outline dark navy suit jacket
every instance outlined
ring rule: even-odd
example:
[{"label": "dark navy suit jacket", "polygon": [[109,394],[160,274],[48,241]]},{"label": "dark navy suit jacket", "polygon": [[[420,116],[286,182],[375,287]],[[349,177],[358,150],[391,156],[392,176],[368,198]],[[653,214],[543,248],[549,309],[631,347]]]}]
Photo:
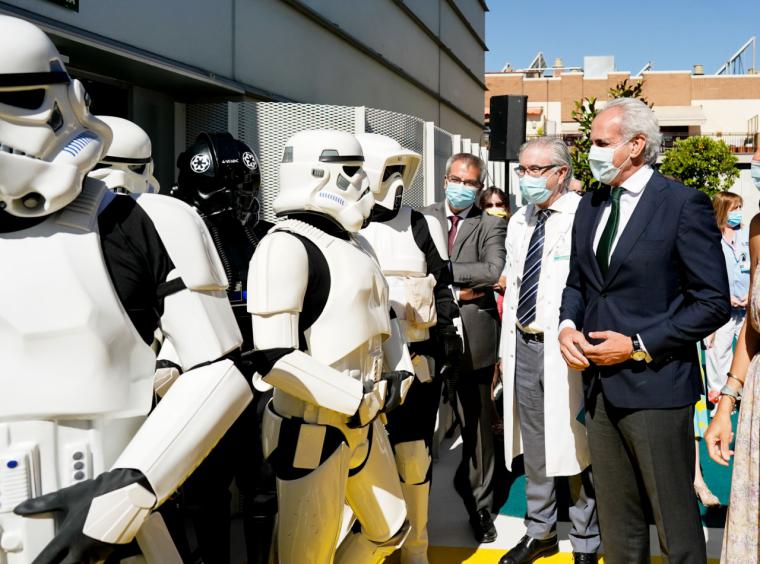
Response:
[{"label": "dark navy suit jacket", "polygon": [[703,390],[696,343],[727,322],[730,315],[730,294],[719,232],[710,200],[705,194],[664,177],[656,171],[646,186],[612,254],[608,274],[603,278],[593,250],[594,237],[610,193],[609,187],[584,195],[574,220],[570,270],[562,301],[560,320],[571,319],[588,338],[588,332],[610,330],[630,336],[637,334],[654,361],[647,363],[630,360],[618,365],[603,367],[592,366],[583,373],[588,398],[600,383],[603,395],[612,405],[623,408],[664,408],[685,406],[696,402]]}]

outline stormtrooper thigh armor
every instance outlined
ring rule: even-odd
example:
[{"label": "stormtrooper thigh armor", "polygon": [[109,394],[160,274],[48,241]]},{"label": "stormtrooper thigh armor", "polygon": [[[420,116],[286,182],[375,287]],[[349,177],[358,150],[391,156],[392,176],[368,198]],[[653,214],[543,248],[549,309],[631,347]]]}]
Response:
[{"label": "stormtrooper thigh armor", "polygon": [[[0,564],[29,564],[56,534],[53,518],[23,518],[12,513],[19,503],[95,477],[113,467],[140,469],[153,491],[135,483],[93,499],[88,512],[84,533],[108,543],[129,543],[154,506],[163,501],[193,469],[250,400],[250,389],[230,361],[213,362],[180,379],[150,416],[155,358],[151,348],[142,340],[120,302],[103,259],[97,224],[98,213],[112,196],[99,181],[88,180],[77,200],[30,228],[0,235],[0,251],[6,271],[24,275],[0,277],[0,468]],[[163,321],[168,327],[209,327],[235,323],[215,308],[213,286],[224,296],[224,277],[214,279],[214,265],[191,269],[180,257],[175,262],[177,277],[182,276],[185,289],[166,297]],[[182,335],[183,344],[173,340],[186,368],[213,360],[239,345],[239,333],[222,330],[209,347],[188,335]],[[193,316],[188,318],[182,307],[194,303]]]},{"label": "stormtrooper thigh armor", "polygon": [[[376,419],[362,427],[349,427],[348,423],[364,401],[366,393],[378,383],[384,363],[409,363],[409,358],[387,356],[390,329],[386,283],[374,260],[353,240],[341,240],[300,221],[284,220],[262,241],[252,259],[249,281],[249,309],[253,318],[254,341],[259,350],[299,349],[299,320],[306,303],[316,297],[306,292],[310,269],[316,268],[306,249],[306,240],[315,246],[324,258],[329,287],[323,309],[303,333],[308,354],[295,350],[279,358],[256,385],[274,385],[274,397],[265,414],[263,436],[265,453],[276,467],[279,506],[278,551],[282,563],[307,562],[318,564],[334,561],[353,564],[380,562],[400,545],[407,532],[405,505],[390,445],[383,425]],[[352,532],[336,551],[345,500],[351,506],[361,525],[361,532]],[[391,370],[402,368],[390,365]]]}]

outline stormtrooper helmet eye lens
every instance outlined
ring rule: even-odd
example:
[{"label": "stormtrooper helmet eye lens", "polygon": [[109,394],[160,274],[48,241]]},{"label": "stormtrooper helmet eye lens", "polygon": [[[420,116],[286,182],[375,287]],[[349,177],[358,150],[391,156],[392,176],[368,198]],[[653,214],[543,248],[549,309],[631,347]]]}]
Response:
[{"label": "stormtrooper helmet eye lens", "polygon": [[343,170],[349,177],[353,177],[359,169],[361,167],[357,166],[342,166]]},{"label": "stormtrooper helmet eye lens", "polygon": [[128,165],[129,170],[138,174],[143,174],[146,168],[146,164],[142,163],[144,164],[136,164]]},{"label": "stormtrooper helmet eye lens", "polygon": [[55,133],[63,126],[63,117],[57,104],[57,102],[54,106],[52,113],[47,123]]},{"label": "stormtrooper helmet eye lens", "polygon": [[45,97],[45,89],[39,88],[39,89],[7,91],[0,92],[0,103],[20,108],[32,110],[37,109],[42,105]]}]

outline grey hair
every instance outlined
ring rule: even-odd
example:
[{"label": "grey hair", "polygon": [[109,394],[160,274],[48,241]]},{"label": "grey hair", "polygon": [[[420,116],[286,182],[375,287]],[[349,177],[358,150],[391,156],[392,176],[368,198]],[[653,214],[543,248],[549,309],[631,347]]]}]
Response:
[{"label": "grey hair", "polygon": [[445,172],[446,176],[448,176],[453,165],[458,161],[465,161],[468,167],[476,167],[479,171],[479,180],[482,184],[485,180],[487,171],[486,166],[483,160],[477,156],[470,153],[457,153],[448,158],[446,163]]},{"label": "grey hair", "polygon": [[566,144],[562,139],[553,137],[539,137],[526,142],[520,147],[518,159],[522,157],[524,151],[531,147],[535,147],[548,148],[550,151],[552,164],[558,166],[565,166],[568,170],[562,183],[562,189],[564,190],[568,188],[573,177],[573,166],[570,152]]},{"label": "grey hair", "polygon": [[644,136],[646,140],[643,156],[646,162],[651,165],[655,164],[661,148],[662,136],[656,116],[652,109],[639,99],[633,98],[618,98],[607,103],[601,111],[601,113],[613,108],[618,108],[622,115],[621,124],[621,131],[624,139],[629,140],[635,136],[640,134]]}]

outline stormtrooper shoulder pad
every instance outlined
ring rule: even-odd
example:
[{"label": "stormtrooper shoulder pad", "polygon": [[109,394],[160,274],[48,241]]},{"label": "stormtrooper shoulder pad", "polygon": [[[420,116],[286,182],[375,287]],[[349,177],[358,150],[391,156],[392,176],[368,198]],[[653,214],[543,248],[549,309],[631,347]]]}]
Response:
[{"label": "stormtrooper shoulder pad", "polygon": [[308,254],[303,242],[290,233],[275,230],[262,239],[251,260],[248,277],[248,299],[247,310],[254,315],[268,315],[284,312],[301,312],[306,294],[309,276],[309,261]]},{"label": "stormtrooper shoulder pad", "polygon": [[151,218],[159,235],[185,286],[190,290],[203,291],[225,290],[229,284],[212,239],[203,221],[193,208],[180,200],[168,196],[156,194],[142,194],[136,197],[137,202]]}]

